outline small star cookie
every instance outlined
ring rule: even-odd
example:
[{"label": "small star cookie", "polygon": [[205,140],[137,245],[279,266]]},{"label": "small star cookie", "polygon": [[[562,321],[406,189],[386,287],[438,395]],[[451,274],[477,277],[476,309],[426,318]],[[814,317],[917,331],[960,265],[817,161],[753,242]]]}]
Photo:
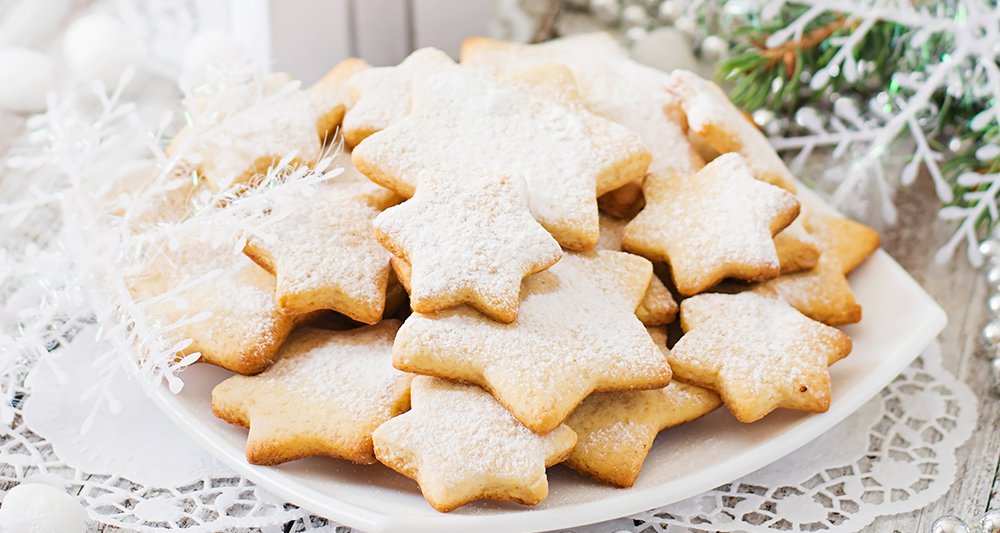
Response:
[{"label": "small star cookie", "polygon": [[200,160],[195,163],[198,174],[215,190],[225,189],[235,184],[246,183],[261,174],[287,154],[295,152],[294,163],[311,165],[320,158],[325,140],[332,136],[334,128],[341,123],[345,106],[334,97],[321,91],[301,91],[286,74],[277,73],[268,76],[262,83],[251,83],[229,94],[214,108],[204,109],[202,114],[209,114],[210,118],[195,131],[186,128],[176,137],[167,151],[168,155],[179,152],[194,161],[188,154],[194,152]]},{"label": "small star cookie", "polygon": [[619,252],[601,251],[587,253],[566,253],[556,265],[523,280],[518,318],[509,324],[499,323],[470,308],[460,307],[429,315],[413,313],[401,328],[393,351],[394,365],[401,370],[474,383],[486,388],[525,426],[542,433],[554,430],[591,391],[663,388],[669,381],[671,373],[664,355],[656,346],[634,313],[652,277],[652,264],[640,257]]},{"label": "small star cookie", "polygon": [[621,239],[624,250],[670,264],[674,285],[682,295],[689,296],[705,291],[727,277],[749,280],[765,280],[779,276],[780,268],[773,236],[792,222],[799,213],[799,203],[791,193],[753,178],[741,155],[731,153],[722,155],[693,175],[675,175],[667,179],[647,180],[644,189],[647,204],[643,211],[624,228]]},{"label": "small star cookie", "polygon": [[410,109],[411,81],[417,73],[444,65],[453,65],[454,61],[445,53],[433,47],[424,47],[413,52],[397,66],[377,67],[352,78],[349,85],[355,104],[344,116],[342,132],[344,139],[349,146],[355,146],[372,134],[382,130],[406,116]]},{"label": "small star cookie", "polygon": [[[603,392],[591,394],[579,405],[565,422],[578,436],[576,447],[565,462],[567,466],[601,481],[623,488],[632,486],[639,474],[642,465],[658,433],[666,429],[697,419],[722,405],[720,397],[711,390],[680,382],[675,379],[665,388],[653,390]],[[666,335],[661,328],[648,328],[651,336],[664,353],[669,354],[666,344]]]},{"label": "small star cookie", "polygon": [[402,199],[393,193],[370,182],[352,168],[346,168],[340,175],[317,185],[314,194],[305,201],[285,206],[280,212],[286,216],[266,225],[264,229],[277,237],[272,243],[254,235],[247,240],[244,253],[263,268],[277,276],[277,299],[282,308],[293,315],[324,309],[335,310],[363,323],[374,324],[382,318],[390,269],[389,254],[373,237],[371,224],[385,205]]},{"label": "small star cookie", "polygon": [[731,102],[726,94],[714,83],[704,79],[689,71],[677,69],[669,75],[668,89],[676,98],[678,104],[686,116],[687,126],[721,153],[737,152],[745,158],[756,178],[794,193],[796,189],[792,174],[765,137],[749,119]]},{"label": "small star cookie", "polygon": [[476,386],[432,377],[419,376],[413,379],[411,387],[412,410],[384,423],[373,434],[376,456],[382,463],[416,481],[427,502],[439,512],[447,512],[478,499],[513,501],[534,506],[549,493],[545,468],[563,460],[573,448],[577,435],[563,424],[542,436],[520,424],[487,392]]},{"label": "small star cookie", "polygon": [[497,175],[466,177],[430,173],[420,178],[420,185],[411,199],[382,213],[374,220],[375,238],[390,252],[410,265],[408,284],[412,311],[430,313],[467,303],[493,319],[511,323],[517,316],[521,280],[556,263],[562,255],[560,245],[532,217],[525,197],[523,180]]},{"label": "small star cookie", "polygon": [[736,418],[743,422],[754,422],[779,407],[825,413],[830,403],[830,380],[827,367],[848,355],[852,346],[850,337],[839,331],[803,316],[773,292],[769,293],[703,294],[686,299],[681,304],[681,326],[685,333],[670,352],[670,364],[678,379],[717,391]]},{"label": "small star cookie", "polygon": [[571,73],[562,66],[546,65],[500,78],[457,65],[447,65],[413,78],[410,115],[361,142],[353,153],[354,165],[372,180],[405,196],[412,196],[418,185],[418,177],[426,170],[463,176],[482,176],[498,173],[522,177],[526,181],[529,205],[533,216],[563,247],[578,250],[592,250],[598,236],[597,196],[644,175],[650,156],[637,136],[623,127],[588,112],[580,102]]},{"label": "small star cookie", "polygon": [[812,269],[783,275],[763,285],[774,290],[792,306],[810,318],[831,326],[845,325],[860,322],[862,315],[861,306],[856,302],[846,277],[858,265],[878,249],[880,242],[879,234],[871,228],[850,220],[820,213],[811,213],[803,224],[822,252],[817,265]]},{"label": "small star cookie", "polygon": [[400,324],[397,320],[387,320],[376,325],[345,331],[305,328],[296,330],[283,346],[272,366],[257,376],[234,376],[217,385],[212,391],[212,411],[218,417],[232,424],[249,428],[246,450],[248,463],[260,465],[274,465],[310,456],[321,455],[344,459],[363,464],[376,463],[371,434],[380,424],[409,410],[409,388],[412,375],[397,370],[390,365],[393,339]]},{"label": "small star cookie", "polygon": [[[202,360],[242,374],[257,374],[269,366],[282,343],[295,325],[296,317],[281,310],[274,296],[276,283],[275,277],[240,254],[233,254],[229,247],[214,247],[192,237],[182,235],[176,239],[179,244],[175,250],[168,248],[151,260],[142,273],[128,282],[135,299],[144,307],[146,319],[167,326],[204,312],[210,312],[208,319],[184,324],[174,330],[181,339],[191,339],[193,343],[183,350],[184,355],[200,352]],[[195,284],[190,283],[201,277],[217,273],[208,280]]]}]

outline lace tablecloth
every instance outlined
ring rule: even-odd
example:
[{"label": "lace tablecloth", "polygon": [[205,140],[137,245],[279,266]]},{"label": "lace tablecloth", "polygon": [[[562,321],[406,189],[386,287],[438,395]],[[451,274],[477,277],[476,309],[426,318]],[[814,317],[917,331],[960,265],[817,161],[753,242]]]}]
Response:
[{"label": "lace tablecloth", "polygon": [[[4,490],[24,481],[52,484],[76,494],[90,513],[95,531],[106,525],[147,532],[180,529],[194,533],[256,528],[262,531],[344,531],[343,527],[287,504],[213,459],[179,431],[134,384],[122,377],[109,390],[116,414],[98,412],[85,436],[79,431],[91,416],[92,402],[80,402],[83,384],[94,382],[91,352],[99,348],[84,331],[50,363],[43,363],[29,373],[32,395],[18,390],[21,400],[11,427],[0,427],[0,479]],[[976,423],[976,400],[970,389],[942,368],[940,348],[935,341],[891,383],[854,414],[804,448],[752,474],[686,500],[629,517],[573,529],[576,533],[719,531],[771,532],[776,531],[858,531],[880,515],[916,510],[941,497],[954,482],[956,471],[955,449],[969,437]]]}]

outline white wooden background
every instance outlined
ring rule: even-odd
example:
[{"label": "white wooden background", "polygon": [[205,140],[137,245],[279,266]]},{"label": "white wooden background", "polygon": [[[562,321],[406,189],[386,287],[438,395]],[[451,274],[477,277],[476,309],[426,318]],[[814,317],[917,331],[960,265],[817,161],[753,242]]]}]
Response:
[{"label": "white wooden background", "polygon": [[488,35],[493,0],[271,0],[268,7],[271,30],[271,63],[274,70],[287,72],[307,84],[317,80],[338,62],[350,56],[358,56],[376,66],[397,64],[413,50],[426,46],[434,46],[457,58],[462,40],[470,35]]}]

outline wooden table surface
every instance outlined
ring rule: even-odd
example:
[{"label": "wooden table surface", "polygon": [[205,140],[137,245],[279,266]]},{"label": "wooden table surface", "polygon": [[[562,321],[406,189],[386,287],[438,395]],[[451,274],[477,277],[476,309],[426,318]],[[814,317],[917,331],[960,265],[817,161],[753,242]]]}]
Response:
[{"label": "wooden table surface", "polygon": [[930,533],[933,521],[946,514],[953,514],[971,523],[989,509],[1000,507],[998,472],[1000,460],[1000,397],[991,388],[989,373],[989,354],[979,343],[979,331],[990,318],[985,303],[989,293],[981,273],[966,260],[964,247],[960,247],[954,258],[944,265],[935,264],[934,255],[955,229],[936,217],[940,205],[934,193],[931,180],[925,175],[920,177],[912,187],[898,192],[895,199],[899,212],[899,224],[882,231],[883,248],[902,265],[947,312],[949,321],[939,338],[942,350],[944,367],[970,386],[978,398],[979,415],[976,429],[969,440],[957,451],[957,476],[954,484],[945,496],[922,510],[890,517],[881,517],[861,532],[866,533]]}]

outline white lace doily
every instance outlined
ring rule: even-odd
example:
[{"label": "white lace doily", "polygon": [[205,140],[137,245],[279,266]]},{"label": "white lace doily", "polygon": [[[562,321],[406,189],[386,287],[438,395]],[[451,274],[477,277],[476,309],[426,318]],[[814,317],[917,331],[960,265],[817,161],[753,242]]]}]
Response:
[{"label": "white lace doily", "polygon": [[[971,435],[977,415],[975,398],[970,389],[942,368],[940,348],[934,343],[909,367],[862,408],[806,447],[748,476],[690,499],[630,517],[573,529],[576,533],[720,531],[770,532],[779,531],[810,531],[845,532],[861,530],[878,516],[913,511],[941,497],[953,483],[956,473],[955,449]],[[65,445],[74,447],[103,446],[120,435],[134,434],[136,417],[146,416],[155,421],[163,417],[149,401],[146,412],[115,416],[103,412],[103,419],[88,436],[80,436],[78,430],[58,430],[47,438],[31,430],[25,422],[25,408],[33,401],[44,406],[63,393],[59,387],[36,386],[32,398],[19,389],[19,403],[12,427],[0,426],[0,488],[4,491],[25,480],[59,486],[78,496],[96,523],[147,532],[180,529],[194,533],[253,527],[265,532],[314,531],[345,532],[344,528],[283,502],[221,465],[209,465],[215,475],[205,475],[206,465],[191,458],[200,454],[180,431],[154,433],[151,437],[129,440],[131,460],[118,463],[118,471],[93,472],[65,462],[54,452]],[[148,476],[148,462],[162,462],[163,447],[176,446],[177,461],[170,464],[174,476],[190,475],[190,480],[176,486],[142,485],[133,479]],[[75,455],[86,456],[87,450],[75,450]],[[65,350],[72,353],[79,339]],[[97,457],[106,451],[90,450]],[[66,363],[61,370],[74,370]],[[41,409],[49,417],[53,411]]]}]

